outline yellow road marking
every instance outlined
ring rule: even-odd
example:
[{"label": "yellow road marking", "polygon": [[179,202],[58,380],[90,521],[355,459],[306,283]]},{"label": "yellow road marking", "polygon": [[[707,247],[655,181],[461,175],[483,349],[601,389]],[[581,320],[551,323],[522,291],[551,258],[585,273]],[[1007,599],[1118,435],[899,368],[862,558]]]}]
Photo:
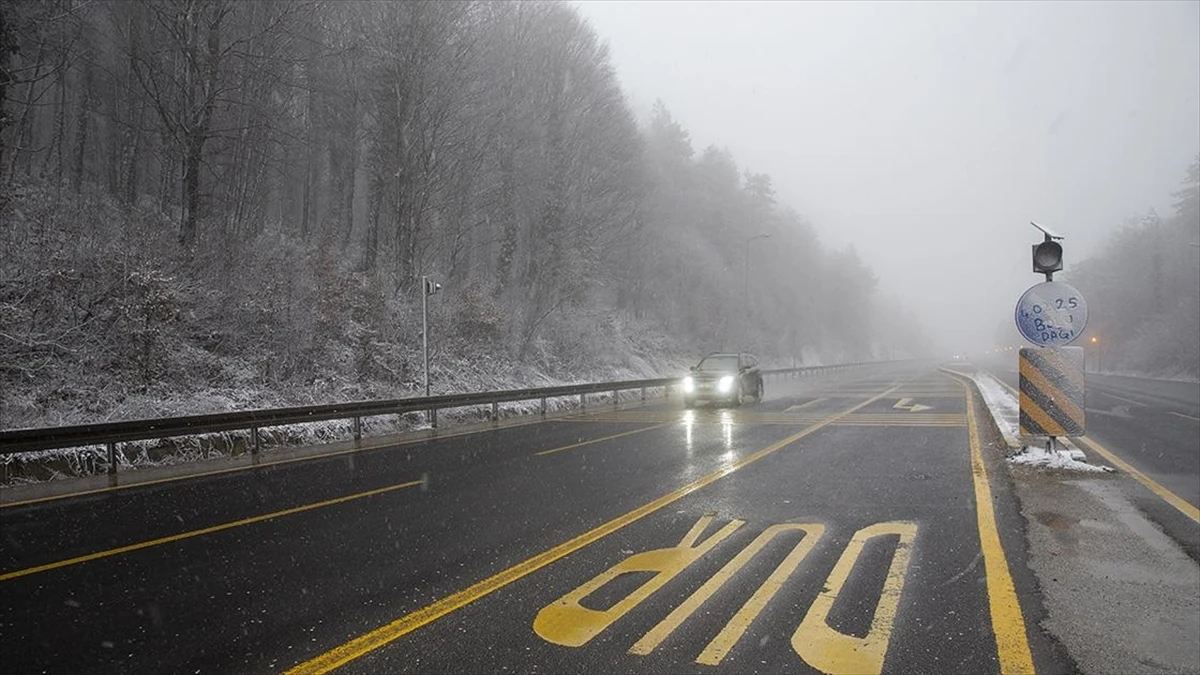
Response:
[{"label": "yellow road marking", "polygon": [[1076,439],[1120,468],[1195,522],[1200,522],[1200,509],[1180,497],[1122,459],[1114,453],[1090,438],[1083,436]]},{"label": "yellow road marking", "polygon": [[419,485],[423,482],[418,480],[398,484],[293,508],[243,519],[209,527],[133,544],[33,567],[0,574],[0,582],[38,573],[161,545],[291,515]]},{"label": "yellow road marking", "polygon": [[786,409],[784,412],[790,412],[801,409],[814,404],[824,401],[829,399],[826,397],[820,397],[822,398],[817,398],[802,404],[794,405]]},{"label": "yellow road marking", "polygon": [[[423,608],[412,612],[287,670],[288,675],[302,675],[327,673],[386,645],[415,630],[500,589],[588,545],[681,499],[686,496],[823,428],[828,422],[808,427],[771,445],[601,525]],[[841,412],[832,414],[826,420],[831,421],[860,409],[892,392],[894,387]]]},{"label": "yellow road marking", "polygon": [[[744,612],[739,612],[735,619],[741,618],[740,629],[717,659],[717,663],[742,634],[748,624],[758,613],[790,573],[811,549],[824,530],[824,525],[783,524],[771,526],[765,530],[674,610],[648,632],[629,649],[630,654],[648,655],[732,577],[780,532],[790,530],[802,530],[806,535],[763,586],[771,585],[773,590],[766,594],[766,598],[755,604],[756,608],[749,617],[743,617]],[[787,569],[780,578],[780,569]],[[752,600],[758,599],[760,594],[756,593]]]},{"label": "yellow road marking", "polygon": [[642,433],[667,426],[667,422],[648,427],[624,432],[580,442],[573,444],[552,449],[536,452],[535,455],[540,456],[544,456],[589,445],[632,435]]},{"label": "yellow road marking", "polygon": [[1008,563],[999,535],[986,468],[983,458],[975,414],[974,395],[965,382],[959,381],[967,396],[969,438],[978,527],[981,548],[984,558],[990,613],[996,642],[1001,675],[1035,672],[1021,607],[1016,594]]},{"label": "yellow road marking", "polygon": [[[628,557],[540,610],[533,623],[534,632],[549,642],[571,647],[582,646],[638,605],[689,566],[698,560],[745,523],[741,520],[733,520],[701,543],[696,542],[715,516],[707,515],[702,517],[677,546],[641,552]],[[606,610],[597,610],[584,607],[580,601],[622,574],[654,571],[655,575]]]},{"label": "yellow road marking", "polygon": [[1172,411],[1168,411],[1173,415],[1184,418],[1196,421],[1200,421],[1200,418]]},{"label": "yellow road marking", "polygon": [[[763,540],[764,545],[774,534],[770,530],[799,529],[804,532],[804,537],[722,629],[720,633],[711,640],[695,662],[706,665],[718,665],[746,631],[749,626],[781,588],[785,580],[798,566],[824,534],[824,526],[819,524],[810,525],[780,525],[769,528],[755,541]],[[754,555],[755,551],[747,556],[747,560]]]},{"label": "yellow road marking", "polygon": [[[1200,510],[1139,470],[1097,442],[1085,436],[1075,438],[1104,457],[1188,517],[1195,521],[1200,523]],[[1012,386],[996,377],[996,379],[1012,392],[1019,393]]]},{"label": "yellow road marking", "polygon": [[[916,522],[895,521],[868,526],[857,531],[839,558],[825,583],[824,588],[816,597],[791,639],[792,648],[805,662],[824,673],[865,675],[881,673],[906,575],[917,528]],[[868,539],[888,535],[899,535],[892,560],[867,635],[861,638],[843,633],[829,626],[828,617]]]},{"label": "yellow road marking", "polygon": [[[849,420],[843,420],[829,424],[833,426],[893,426],[916,427],[961,427],[966,425],[966,421],[924,421],[916,420],[909,422],[898,420],[893,421]],[[740,420],[735,423],[752,423],[758,425],[781,426],[804,426],[812,422],[804,419],[780,419],[772,420],[756,419],[754,420]],[[611,423],[628,422],[629,420],[610,419],[612,420],[596,420],[600,422]],[[659,420],[651,420],[645,422],[656,422]]]}]

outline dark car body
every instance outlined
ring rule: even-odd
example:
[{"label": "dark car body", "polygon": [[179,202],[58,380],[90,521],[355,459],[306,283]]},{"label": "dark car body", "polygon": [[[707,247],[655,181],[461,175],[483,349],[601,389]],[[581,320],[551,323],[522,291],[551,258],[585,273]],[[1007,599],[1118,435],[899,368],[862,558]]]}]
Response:
[{"label": "dark car body", "polygon": [[689,375],[684,378],[683,387],[684,404],[691,407],[702,401],[713,403],[739,405],[749,396],[760,402],[763,396],[763,379],[756,357],[746,353],[719,352],[707,355],[696,365],[692,367]]}]

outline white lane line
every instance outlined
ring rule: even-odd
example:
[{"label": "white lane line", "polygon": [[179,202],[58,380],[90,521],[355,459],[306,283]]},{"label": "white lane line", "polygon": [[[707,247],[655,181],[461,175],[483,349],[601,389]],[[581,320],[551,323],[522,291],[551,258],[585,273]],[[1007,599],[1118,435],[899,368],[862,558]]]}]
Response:
[{"label": "white lane line", "polygon": [[1099,389],[1093,391],[1095,391],[1100,394],[1104,395],[1111,398],[1129,403],[1142,407],[1149,407],[1148,405],[1143,403],[1115,395]]}]

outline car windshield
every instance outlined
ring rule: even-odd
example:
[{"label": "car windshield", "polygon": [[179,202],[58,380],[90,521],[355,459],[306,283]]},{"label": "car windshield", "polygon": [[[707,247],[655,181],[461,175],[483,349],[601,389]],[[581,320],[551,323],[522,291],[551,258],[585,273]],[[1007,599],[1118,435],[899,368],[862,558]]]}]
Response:
[{"label": "car windshield", "polygon": [[738,370],[738,355],[712,355],[705,358],[697,365],[696,370],[709,372],[720,371],[734,371]]}]

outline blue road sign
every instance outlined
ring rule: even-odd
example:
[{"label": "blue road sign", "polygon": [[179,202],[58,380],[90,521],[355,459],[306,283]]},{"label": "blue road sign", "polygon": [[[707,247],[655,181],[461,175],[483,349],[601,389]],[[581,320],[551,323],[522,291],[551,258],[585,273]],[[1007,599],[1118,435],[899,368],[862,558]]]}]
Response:
[{"label": "blue road sign", "polygon": [[1060,282],[1043,282],[1035,285],[1027,290],[1018,301],[1015,312],[1015,322],[1020,333],[1033,344],[1044,347],[1060,347],[1069,344],[1082,334],[1088,321],[1088,310],[1086,301],[1080,292],[1068,284]]}]

